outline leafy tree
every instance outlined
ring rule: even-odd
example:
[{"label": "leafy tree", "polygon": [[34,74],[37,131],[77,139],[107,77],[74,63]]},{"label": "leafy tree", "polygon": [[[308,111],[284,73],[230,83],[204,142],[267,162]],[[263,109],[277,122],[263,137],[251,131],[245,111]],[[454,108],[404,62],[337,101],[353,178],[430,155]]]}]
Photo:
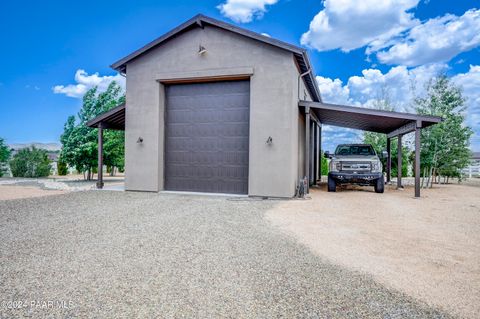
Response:
[{"label": "leafy tree", "polygon": [[441,116],[444,121],[427,129],[423,129],[421,133],[421,168],[423,172],[427,171],[429,176],[435,176],[440,175],[448,177],[456,177],[461,178],[461,170],[468,166],[470,158],[469,141],[473,131],[468,127],[464,125],[464,112],[466,108],[464,99],[460,88],[451,83],[450,79],[443,74],[429,83],[426,97],[415,99],[418,114]]},{"label": "leafy tree", "polygon": [[10,157],[10,150],[8,146],[5,143],[3,138],[0,138],[0,177],[2,177],[6,171],[6,164],[7,164]]},{"label": "leafy tree", "polygon": [[117,168],[121,171],[123,171],[124,165],[124,144],[125,146],[124,131],[106,130],[104,133],[104,164],[108,167],[107,171],[113,176],[115,172],[115,168]]},{"label": "leafy tree", "polygon": [[32,146],[31,148],[22,149],[17,153],[15,154],[10,162],[10,167],[13,177],[44,177],[50,175],[51,169],[50,161],[46,150],[36,148]]},{"label": "leafy tree", "polygon": [[[87,180],[92,179],[92,174],[96,171],[98,151],[98,143],[97,139],[98,135],[97,129],[87,127],[87,122],[100,114],[105,112],[125,101],[121,88],[116,82],[112,82],[105,92],[97,93],[97,86],[87,91],[83,98],[83,104],[81,109],[78,114],[78,125],[74,116],[70,116],[64,126],[64,132],[61,137],[62,148],[60,160],[82,172]],[[124,137],[123,132],[112,132],[107,129],[104,133],[104,160],[106,165],[114,166],[123,168],[124,156]]]}]

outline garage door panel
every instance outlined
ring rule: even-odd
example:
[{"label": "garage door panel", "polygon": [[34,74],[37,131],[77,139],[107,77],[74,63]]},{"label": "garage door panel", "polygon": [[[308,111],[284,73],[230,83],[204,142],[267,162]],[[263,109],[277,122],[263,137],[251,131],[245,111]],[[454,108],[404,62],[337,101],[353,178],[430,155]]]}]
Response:
[{"label": "garage door panel", "polygon": [[201,83],[172,85],[166,87],[165,163],[165,189],[172,190],[230,193],[248,194],[249,108],[250,95],[249,90],[249,81],[233,81],[229,82]]}]

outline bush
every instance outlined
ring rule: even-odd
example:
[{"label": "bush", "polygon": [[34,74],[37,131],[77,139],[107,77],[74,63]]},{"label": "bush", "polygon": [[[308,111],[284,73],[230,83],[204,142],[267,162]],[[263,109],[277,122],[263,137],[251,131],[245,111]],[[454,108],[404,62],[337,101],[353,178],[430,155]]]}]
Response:
[{"label": "bush", "polygon": [[34,147],[30,148],[26,148],[21,150],[13,156],[13,158],[10,162],[10,167],[13,177],[44,177],[50,175],[51,167],[49,158],[46,150],[38,149]]},{"label": "bush", "polygon": [[321,158],[321,175],[323,176],[327,176],[329,171],[329,164],[327,159],[322,153]]},{"label": "bush", "polygon": [[57,164],[58,175],[63,176],[64,176],[68,174],[68,168],[66,163],[61,160],[59,160]]}]

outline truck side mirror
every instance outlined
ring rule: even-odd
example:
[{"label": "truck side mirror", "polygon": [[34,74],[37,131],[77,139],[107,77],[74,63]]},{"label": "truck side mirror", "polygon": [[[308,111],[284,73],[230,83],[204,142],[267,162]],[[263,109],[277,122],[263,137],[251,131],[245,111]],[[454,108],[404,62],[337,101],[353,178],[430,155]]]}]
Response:
[{"label": "truck side mirror", "polygon": [[324,156],[326,158],[331,158],[330,152],[329,151],[325,151]]},{"label": "truck side mirror", "polygon": [[381,154],[383,159],[389,158],[388,157],[388,152],[384,150],[383,152],[382,150],[382,154]]}]

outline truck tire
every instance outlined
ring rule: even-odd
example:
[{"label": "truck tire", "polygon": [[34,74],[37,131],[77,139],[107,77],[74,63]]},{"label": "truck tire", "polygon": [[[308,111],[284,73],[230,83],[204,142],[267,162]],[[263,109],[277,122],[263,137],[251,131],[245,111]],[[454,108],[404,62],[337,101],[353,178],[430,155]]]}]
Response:
[{"label": "truck tire", "polygon": [[375,181],[374,188],[376,193],[384,193],[384,189],[385,181],[384,183],[384,178],[383,176],[379,178]]},{"label": "truck tire", "polygon": [[329,176],[328,179],[328,192],[335,192],[336,190],[336,183],[334,179]]}]

